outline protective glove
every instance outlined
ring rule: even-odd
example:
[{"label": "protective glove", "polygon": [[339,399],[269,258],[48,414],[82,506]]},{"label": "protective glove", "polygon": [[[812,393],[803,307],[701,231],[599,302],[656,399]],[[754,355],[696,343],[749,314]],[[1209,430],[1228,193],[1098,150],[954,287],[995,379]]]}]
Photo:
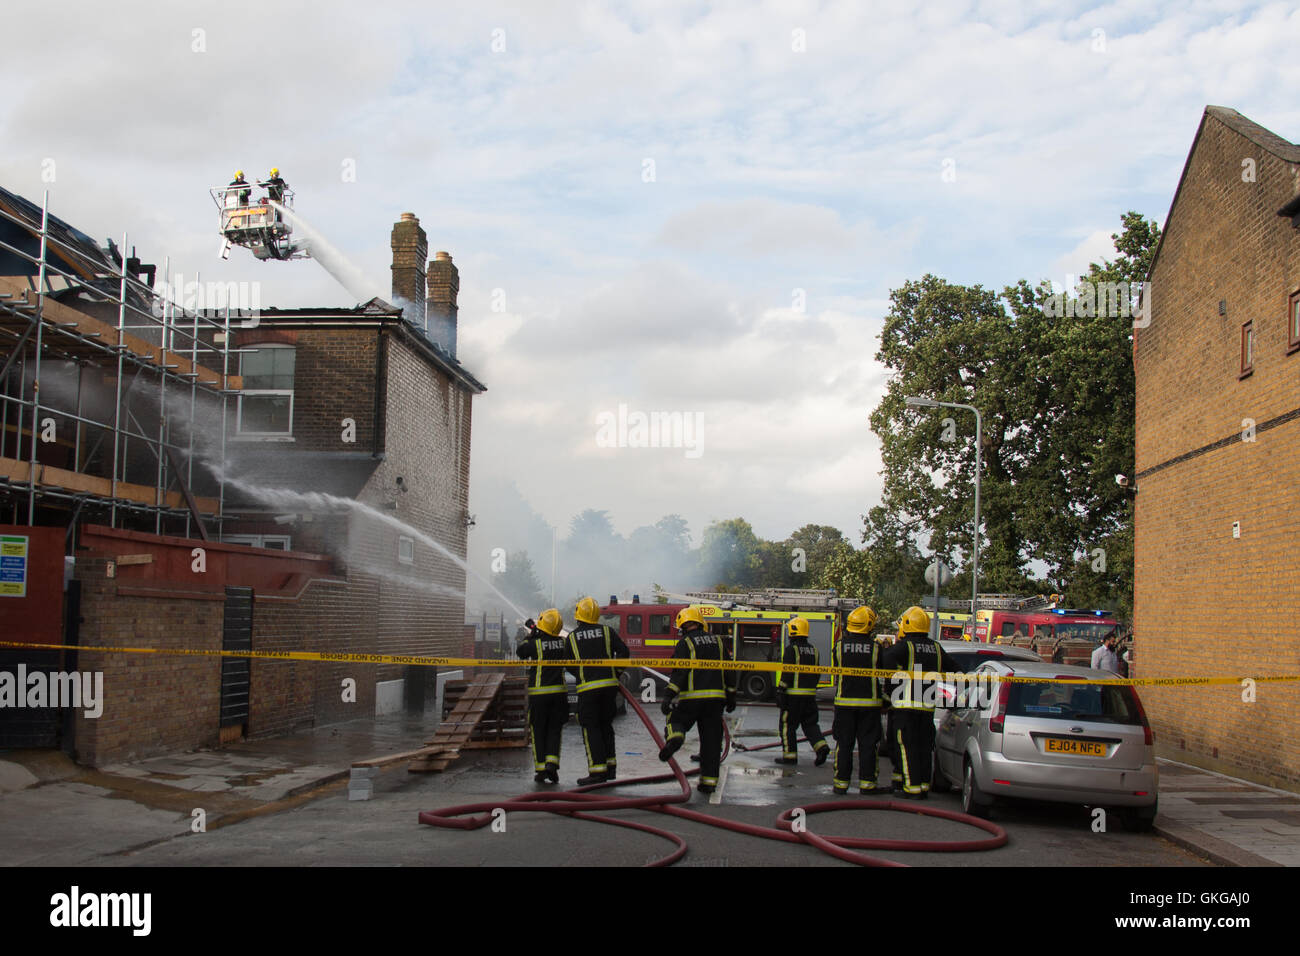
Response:
[{"label": "protective glove", "polygon": [[667,717],[672,711],[675,705],[676,694],[672,694],[670,695],[665,695],[660,704],[661,713]]},{"label": "protective glove", "polygon": [[775,693],[775,697],[778,707],[782,709],[786,709],[786,689],[783,685],[778,685]]},{"label": "protective glove", "polygon": [[737,696],[735,691],[729,691],[726,693],[725,704],[725,709],[729,714],[735,710],[737,703]]}]

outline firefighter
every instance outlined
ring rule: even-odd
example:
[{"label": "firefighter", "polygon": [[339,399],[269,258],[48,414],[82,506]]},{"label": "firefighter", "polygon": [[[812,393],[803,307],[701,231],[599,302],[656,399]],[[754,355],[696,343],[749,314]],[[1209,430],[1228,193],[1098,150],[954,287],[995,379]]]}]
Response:
[{"label": "firefighter", "polygon": [[619,683],[615,669],[607,666],[588,667],[581,664],[582,660],[629,658],[631,653],[615,629],[599,622],[599,607],[593,597],[587,596],[576,604],[575,614],[578,625],[569,635],[572,658],[578,663],[569,667],[577,678],[578,703],[577,711],[587,753],[589,775],[577,782],[583,786],[616,779],[615,735],[612,724],[615,716]]},{"label": "firefighter", "polygon": [[882,653],[879,664],[882,668],[908,672],[909,676],[894,683],[891,695],[890,733],[897,757],[893,769],[894,792],[910,798],[925,799],[930,789],[935,738],[934,717],[936,685],[921,676],[944,671],[944,656],[937,643],[929,638],[930,618],[922,608],[913,605],[902,616],[899,622],[897,642]]},{"label": "firefighter", "polygon": [[[830,749],[819,726],[819,716],[816,693],[820,675],[813,673],[798,673],[778,672],[776,695],[780,713],[780,733],[783,745],[783,755],[775,759],[776,764],[797,765],[797,750],[798,734],[800,727],[816,753],[815,765],[819,766],[826,762]],[[819,665],[819,656],[816,648],[808,642],[809,622],[800,616],[789,621],[788,629],[790,640],[782,654],[781,664]]]},{"label": "firefighter", "polygon": [[[538,661],[537,667],[528,669],[528,718],[534,753],[536,783],[557,783],[563,728],[569,716],[564,662],[572,659],[568,640],[560,636],[562,620],[558,610],[553,608],[542,612],[536,625],[529,619],[531,630],[517,645],[516,652],[519,658]],[[549,661],[558,662],[547,667]]]},{"label": "firefighter", "polygon": [[[237,195],[238,205],[243,206],[248,204],[251,193],[251,189],[249,188],[242,169],[236,170],[235,177],[228,186],[231,187],[245,187],[237,190]],[[228,187],[227,194],[228,196],[234,189]]]},{"label": "firefighter", "polygon": [[[855,743],[859,753],[859,792],[864,794],[878,793],[878,745],[882,739],[881,726],[882,700],[878,678],[837,675],[834,679],[835,693],[832,735],[836,743],[833,761],[833,789],[836,794],[847,794],[852,772]],[[880,645],[871,639],[871,631],[878,618],[872,608],[861,606],[850,612],[847,621],[847,634],[832,649],[832,665],[838,667],[879,668]]]},{"label": "firefighter", "polygon": [[[720,765],[723,734],[723,709],[730,713],[736,708],[735,672],[731,670],[677,668],[673,672],[661,703],[661,711],[668,719],[665,729],[665,745],[659,752],[660,761],[667,761],[682,746],[687,732],[698,722],[701,747],[701,774],[697,788],[701,793],[710,794],[716,790]],[[675,624],[681,635],[673,654],[674,659],[722,661],[726,659],[725,648],[717,635],[707,633],[701,611],[695,607],[687,607],[678,613]]]},{"label": "firefighter", "polygon": [[284,193],[287,187],[287,183],[280,177],[278,168],[272,167],[270,171],[267,181],[257,184],[267,189],[268,199],[277,203],[282,203],[284,199]]}]

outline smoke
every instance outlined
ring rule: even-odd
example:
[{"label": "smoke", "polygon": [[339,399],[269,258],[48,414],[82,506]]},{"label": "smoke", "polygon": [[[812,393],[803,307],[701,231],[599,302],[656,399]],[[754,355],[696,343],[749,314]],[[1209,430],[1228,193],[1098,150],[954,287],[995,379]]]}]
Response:
[{"label": "smoke", "polygon": [[[477,522],[469,538],[469,561],[482,578],[501,583],[511,571],[509,561],[519,552],[525,553],[531,563],[542,603],[526,616],[552,605],[552,577],[554,573],[554,605],[571,617],[576,598],[590,595],[603,605],[612,594],[629,600],[634,593],[644,602],[653,601],[653,584],[677,592],[708,588],[718,581],[716,568],[701,567],[699,552],[691,548],[690,530],[684,519],[671,515],[624,536],[615,531],[610,512],[590,510],[576,515],[555,530],[537,513],[510,478],[477,479],[471,499]],[[485,588],[468,587],[468,606],[475,611],[502,611]],[[552,565],[552,540],[556,559]]]},{"label": "smoke", "polygon": [[290,221],[300,238],[299,244],[359,302],[364,303],[375,297],[383,297],[387,293],[371,282],[345,255],[329,242],[325,235],[307,222],[299,215],[287,207],[272,201],[272,205]]}]

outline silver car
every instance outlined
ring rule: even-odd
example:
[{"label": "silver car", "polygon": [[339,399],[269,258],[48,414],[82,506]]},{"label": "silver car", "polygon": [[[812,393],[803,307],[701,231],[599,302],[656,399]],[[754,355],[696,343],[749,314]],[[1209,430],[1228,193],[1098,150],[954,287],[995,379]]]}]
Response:
[{"label": "silver car", "polygon": [[960,782],[963,812],[983,817],[998,797],[1010,797],[1118,808],[1124,826],[1137,831],[1149,829],[1157,813],[1158,774],[1151,730],[1135,688],[1107,682],[1116,676],[1109,672],[1045,662],[989,661],[976,668],[974,675],[1056,678],[1103,682],[1082,684],[993,681],[990,693],[973,692],[956,706],[942,711],[937,732],[935,753],[939,771],[946,781]]}]

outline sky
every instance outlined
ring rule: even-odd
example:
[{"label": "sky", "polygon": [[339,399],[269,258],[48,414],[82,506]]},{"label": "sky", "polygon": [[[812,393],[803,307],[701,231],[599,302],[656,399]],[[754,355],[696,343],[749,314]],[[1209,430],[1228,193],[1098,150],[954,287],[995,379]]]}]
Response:
[{"label": "sky", "polygon": [[[474,401],[470,508],[480,516],[472,548],[513,547],[515,493],[563,536],[576,512],[604,509],[623,535],[674,512],[687,519],[696,544],[709,521],[744,516],[764,538],[781,539],[805,523],[833,524],[857,542],[863,514],[880,500],[879,446],[867,423],[887,380],[874,356],[891,289],[927,274],[998,289],[1021,278],[1061,283],[1105,255],[1127,209],[1163,223],[1205,105],[1229,106],[1291,141],[1300,140],[1300,10],[1288,3],[984,3],[642,2],[212,4],[25,4],[6,12],[6,56],[2,59],[0,185],[33,199],[97,239],[127,235],[142,257],[191,279],[257,282],[263,306],[349,306],[358,300],[313,261],[259,262],[240,249],[221,262],[210,188],[228,182],[237,166],[259,179],[275,164],[297,194],[297,210],[387,295],[392,225],[405,210],[418,215],[434,250],[449,250],[460,271],[459,358],[489,389]],[[617,421],[674,413],[689,429],[645,448]]]}]

